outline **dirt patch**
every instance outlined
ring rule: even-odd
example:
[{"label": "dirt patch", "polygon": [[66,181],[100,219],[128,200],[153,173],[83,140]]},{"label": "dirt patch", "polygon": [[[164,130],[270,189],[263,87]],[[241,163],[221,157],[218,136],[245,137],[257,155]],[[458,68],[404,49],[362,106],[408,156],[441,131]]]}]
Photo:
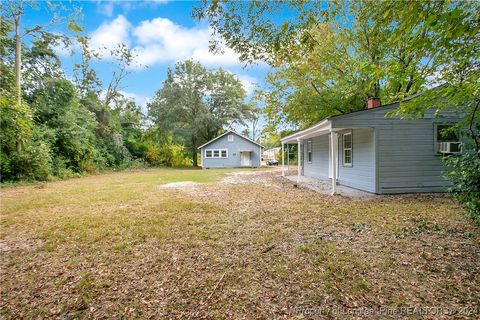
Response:
[{"label": "dirt patch", "polygon": [[45,242],[39,239],[17,238],[7,238],[5,239],[0,239],[0,252],[5,253],[10,253],[18,251],[19,252],[29,252],[41,247]]},{"label": "dirt patch", "polygon": [[164,184],[159,186],[159,188],[172,189],[192,188],[193,188],[199,185],[200,184],[192,181],[184,181],[182,182],[176,182]]},{"label": "dirt patch", "polygon": [[219,182],[222,184],[232,185],[245,184],[254,184],[266,186],[273,186],[278,187],[275,183],[274,185],[272,174],[275,174],[272,172],[255,172],[242,171],[238,172],[234,172],[227,174],[228,175]]}]

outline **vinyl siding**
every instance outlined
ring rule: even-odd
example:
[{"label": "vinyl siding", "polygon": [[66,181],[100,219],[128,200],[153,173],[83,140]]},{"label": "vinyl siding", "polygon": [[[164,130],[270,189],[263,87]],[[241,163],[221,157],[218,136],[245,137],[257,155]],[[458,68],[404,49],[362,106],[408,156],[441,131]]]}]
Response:
[{"label": "vinyl siding", "polygon": [[407,121],[392,126],[378,128],[379,136],[378,140],[379,158],[379,193],[427,192],[436,192],[445,191],[445,187],[449,185],[448,181],[442,176],[445,169],[441,161],[441,156],[434,154],[434,123],[432,119],[421,119],[423,120]]},{"label": "vinyl siding", "polygon": [[[202,168],[224,168],[241,167],[241,159],[240,150],[252,150],[251,157],[251,167],[261,167],[261,147],[258,145],[234,133],[229,133],[234,135],[234,142],[228,142],[228,134],[212,142],[201,149],[202,164]],[[228,149],[228,158],[205,158],[205,149]]]},{"label": "vinyl siding", "polygon": [[324,135],[312,138],[312,162],[309,164],[308,159],[307,143],[308,139],[304,141],[303,147],[304,153],[303,160],[304,158],[304,176],[320,179],[328,179],[329,173],[329,135]]},{"label": "vinyl siding", "polygon": [[[448,123],[458,121],[459,117],[447,111],[441,112],[439,116],[435,118],[433,110],[429,110],[424,118],[416,120],[405,120],[397,118],[385,118],[386,113],[399,106],[393,105],[365,112],[361,112],[332,118],[332,127],[337,128],[355,128],[364,127],[375,128],[375,138],[374,149],[377,153],[375,157],[377,165],[376,171],[377,177],[376,193],[382,194],[416,192],[442,192],[450,184],[443,176],[444,168],[440,156],[434,153],[434,124]],[[355,150],[353,158],[355,166]],[[353,179],[361,179],[362,175]]]},{"label": "vinyl siding", "polygon": [[[374,133],[372,129],[353,129],[339,132],[338,139],[339,152],[338,181],[339,184],[366,191],[374,193],[375,191],[375,161],[374,138]],[[343,158],[342,135],[347,132],[352,132],[352,166],[343,166]]]}]

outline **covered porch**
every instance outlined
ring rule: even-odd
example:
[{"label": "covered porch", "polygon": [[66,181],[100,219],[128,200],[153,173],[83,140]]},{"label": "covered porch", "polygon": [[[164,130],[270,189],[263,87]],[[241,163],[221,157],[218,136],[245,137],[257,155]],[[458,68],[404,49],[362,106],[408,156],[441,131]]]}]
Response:
[{"label": "covered porch", "polygon": [[[375,144],[375,134],[373,128],[363,127],[338,126],[334,119],[327,119],[314,126],[282,138],[282,176],[295,180],[299,186],[304,185],[308,187],[313,185],[312,189],[332,195],[336,193],[354,195],[359,195],[356,191],[368,193],[376,193]],[[297,160],[294,165],[288,163],[285,167],[285,148],[289,149],[294,144]],[[347,188],[353,190],[347,192]],[[291,169],[295,169],[293,173]]]},{"label": "covered porch", "polygon": [[[323,182],[315,188],[322,193],[328,193],[332,195],[336,193],[338,188],[337,183],[338,171],[337,173],[338,151],[338,137],[336,132],[332,128],[331,120],[327,119],[318,124],[306,129],[287,136],[281,139],[282,149],[282,176],[295,181],[299,187],[302,183],[311,182],[317,180]],[[311,161],[311,142],[307,147],[308,149],[305,156],[304,142],[311,138],[319,136],[328,136],[329,141],[328,152],[328,176],[329,180],[320,180],[303,176],[304,163],[306,161]],[[285,165],[285,149],[291,145],[296,145],[297,149],[296,174],[292,176],[291,171],[287,172]],[[327,188],[327,184],[331,184],[329,188]],[[287,168],[291,168],[290,164]]]}]

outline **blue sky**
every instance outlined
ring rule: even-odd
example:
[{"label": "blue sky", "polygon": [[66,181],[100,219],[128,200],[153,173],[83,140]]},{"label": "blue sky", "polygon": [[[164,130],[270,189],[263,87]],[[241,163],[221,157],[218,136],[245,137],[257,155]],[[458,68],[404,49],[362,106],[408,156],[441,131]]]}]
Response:
[{"label": "blue sky", "polygon": [[[101,51],[103,47],[112,48],[123,42],[137,53],[136,63],[149,67],[138,67],[132,68],[132,72],[125,81],[123,91],[143,106],[154,94],[160,87],[165,77],[167,68],[173,66],[175,62],[190,58],[199,61],[209,68],[216,68],[221,67],[235,74],[242,82],[247,92],[251,93],[255,85],[262,85],[264,78],[268,71],[268,67],[262,64],[245,67],[238,59],[238,55],[227,47],[223,56],[214,55],[208,51],[208,42],[210,38],[210,31],[208,22],[194,20],[191,15],[193,7],[199,3],[184,1],[103,1],[61,2],[68,7],[80,7],[84,17],[79,21],[84,29],[84,34],[91,38],[90,46]],[[38,10],[27,9],[23,22],[26,27],[47,22],[52,18],[52,14],[42,7]],[[112,72],[112,65],[106,55],[104,58],[93,65],[103,83],[108,83]],[[71,77],[74,63],[79,61],[78,55],[71,55],[58,48],[66,74]],[[67,28],[65,23],[50,27],[50,31],[65,32]]]}]

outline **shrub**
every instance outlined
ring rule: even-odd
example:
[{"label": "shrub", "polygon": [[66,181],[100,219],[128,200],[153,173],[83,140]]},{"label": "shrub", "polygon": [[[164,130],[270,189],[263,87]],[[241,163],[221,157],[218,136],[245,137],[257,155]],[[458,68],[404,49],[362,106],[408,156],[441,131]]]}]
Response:
[{"label": "shrub", "polygon": [[451,181],[452,185],[449,189],[449,191],[454,197],[458,201],[464,206],[467,215],[480,225],[480,155],[472,152],[459,155],[460,156],[449,156],[444,158],[446,165],[451,169],[446,173],[446,177]]},{"label": "shrub", "polygon": [[62,157],[55,157],[53,160],[53,175],[61,179],[71,178],[77,176],[78,174],[74,172],[71,168],[68,167],[68,161]]},{"label": "shrub", "polygon": [[52,165],[51,150],[49,146],[46,142],[39,139],[33,139],[24,144],[23,150],[15,154],[12,162],[13,172],[17,172],[17,179],[22,180],[38,180],[42,181],[49,180],[52,176]]},{"label": "shrub", "polygon": [[151,165],[157,166],[161,165],[178,167],[176,166],[187,166],[189,163],[185,156],[184,147],[177,144],[170,143],[168,144],[164,144],[161,146],[155,145],[151,145],[147,148],[146,157],[147,162]]}]

